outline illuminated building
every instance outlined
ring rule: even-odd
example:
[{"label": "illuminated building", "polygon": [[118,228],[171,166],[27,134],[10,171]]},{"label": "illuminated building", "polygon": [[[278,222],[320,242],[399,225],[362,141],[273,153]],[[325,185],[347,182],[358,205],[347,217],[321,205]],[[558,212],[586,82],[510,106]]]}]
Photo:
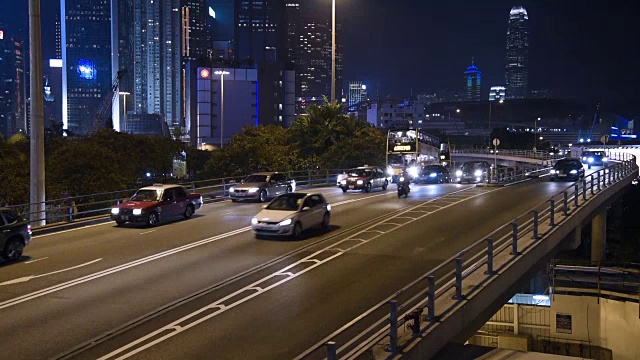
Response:
[{"label": "illuminated building", "polygon": [[489,96],[489,100],[492,101],[500,101],[500,100],[504,101],[506,98],[506,90],[504,86],[492,86],[490,89]]},{"label": "illuminated building", "polygon": [[516,6],[511,9],[510,13],[507,36],[506,57],[506,70],[505,74],[506,94],[507,99],[520,98],[524,98],[528,96],[528,50],[529,46],[528,37],[528,15],[526,10],[521,6]]},{"label": "illuminated building", "polygon": [[467,100],[478,101],[481,99],[481,72],[475,65],[472,58],[472,64],[468,67],[464,73],[466,96]]},{"label": "illuminated building", "polygon": [[360,81],[349,81],[348,104],[349,108],[350,107],[359,103],[367,99],[367,87]]},{"label": "illuminated building", "polygon": [[[116,6],[108,0],[61,0],[61,38],[63,70],[62,75],[62,106],[63,126],[74,134],[79,135],[89,133],[93,128],[96,115],[104,98],[111,90],[112,81],[118,70],[118,54],[111,49],[117,46],[117,22]],[[117,95],[114,99],[114,110],[112,116],[114,128],[119,131],[119,100]]]},{"label": "illuminated building", "polygon": [[24,47],[23,43],[15,38],[2,26],[0,26],[0,133],[5,139],[18,132],[27,133],[28,129],[25,116],[26,97],[24,68],[25,64],[24,59]]}]

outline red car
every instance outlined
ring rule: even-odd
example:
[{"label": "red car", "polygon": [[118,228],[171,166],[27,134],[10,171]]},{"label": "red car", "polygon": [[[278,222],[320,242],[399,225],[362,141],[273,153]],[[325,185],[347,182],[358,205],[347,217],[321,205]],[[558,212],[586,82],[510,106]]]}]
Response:
[{"label": "red car", "polygon": [[129,222],[136,223],[143,223],[149,226],[157,225],[160,221],[181,216],[187,219],[191,217],[197,209],[201,207],[203,203],[201,194],[189,194],[182,186],[173,184],[155,184],[152,186],[140,188],[128,201],[111,208],[111,218],[119,225]]}]

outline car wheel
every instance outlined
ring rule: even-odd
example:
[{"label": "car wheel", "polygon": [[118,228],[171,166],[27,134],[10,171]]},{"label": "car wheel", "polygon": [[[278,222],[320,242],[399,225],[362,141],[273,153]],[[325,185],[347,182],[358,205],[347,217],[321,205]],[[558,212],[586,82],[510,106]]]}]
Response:
[{"label": "car wheel", "polygon": [[259,201],[261,202],[265,202],[267,199],[267,194],[265,190],[261,190],[259,194]]},{"label": "car wheel", "polygon": [[291,193],[293,191],[291,186],[288,186],[286,190],[286,193]]},{"label": "car wheel", "polygon": [[329,227],[330,219],[330,214],[329,212],[325,212],[325,213],[322,220],[321,227],[322,229],[326,229]]},{"label": "car wheel", "polygon": [[152,227],[153,226],[157,225],[159,221],[159,217],[157,212],[153,211],[148,216],[147,221],[147,225]]},{"label": "car wheel", "polygon": [[120,226],[126,223],[126,221],[122,220],[115,220],[115,221],[118,226]]},{"label": "car wheel", "polygon": [[192,205],[188,205],[185,210],[185,213],[183,215],[185,219],[187,219],[191,218],[194,213],[194,209]]},{"label": "car wheel", "polygon": [[367,193],[371,192],[372,187],[371,183],[367,183],[365,186],[364,191]]},{"label": "car wheel", "polygon": [[345,188],[341,188],[342,192],[345,193],[347,192],[347,189]]},{"label": "car wheel", "polygon": [[386,190],[388,186],[388,182],[389,181],[385,180],[382,187],[382,190]]},{"label": "car wheel", "polygon": [[22,255],[24,247],[24,243],[19,239],[15,238],[9,240],[4,249],[2,256],[6,261],[15,261],[19,259]]},{"label": "car wheel", "polygon": [[292,234],[292,238],[296,239],[299,238],[302,232],[302,228],[300,223],[298,222],[296,222],[294,226]]}]

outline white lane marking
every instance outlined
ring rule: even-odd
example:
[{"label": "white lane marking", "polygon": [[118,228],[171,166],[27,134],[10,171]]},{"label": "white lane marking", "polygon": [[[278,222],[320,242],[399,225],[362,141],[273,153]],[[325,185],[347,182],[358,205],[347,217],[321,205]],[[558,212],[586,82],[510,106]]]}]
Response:
[{"label": "white lane marking", "polygon": [[[14,298],[0,303],[0,310],[6,308],[16,305],[23,302],[31,300],[77,285],[115,273],[159,259],[171,255],[226,238],[232,236],[251,230],[251,226],[242,228],[201,240],[156,254],[124,264],[117,266],[92,274],[60,284],[56,285]],[[366,200],[374,196],[350,200],[348,202]],[[347,202],[343,202],[332,206],[338,206]],[[386,194],[374,195],[375,196],[387,195]]]},{"label": "white lane marking", "polygon": [[[336,258],[345,253],[382,236],[384,233],[347,247],[345,250],[335,250],[335,246],[351,241],[351,237],[354,237],[399,216],[414,209],[426,205],[430,202],[441,200],[437,198],[412,207],[405,211],[362,230],[349,237],[316,252],[238,290],[167,325],[111,352],[99,358],[98,360],[107,360],[117,356],[117,360],[126,359],[158,344],[193,327],[229,310],[303,274]],[[332,255],[322,259],[295,273],[287,271],[302,263],[308,262],[320,254],[327,250],[337,251]],[[478,194],[474,194],[453,204],[449,204],[433,212],[436,212],[465,201],[501,189],[501,187]],[[253,291],[252,293],[230,304],[223,304],[223,302],[247,291]],[[285,278],[263,288],[257,285],[278,276],[286,276]],[[431,214],[430,212],[387,231],[389,233],[401,227]],[[207,316],[200,317],[186,324],[184,322],[209,311]],[[211,309],[219,309],[211,313]],[[165,332],[164,336],[156,337]],[[143,345],[136,348],[136,345]]]},{"label": "white lane marking", "polygon": [[26,264],[28,264],[36,262],[43,260],[48,259],[48,257],[44,257],[42,258],[36,259],[24,262]]},{"label": "white lane marking", "polygon": [[47,276],[68,271],[82,267],[98,262],[102,260],[101,258],[85,263],[71,267],[39,275],[33,275],[19,278],[7,281],[0,283],[0,286],[2,286],[20,283],[26,282],[33,279]]},{"label": "white lane marking", "polygon": [[140,235],[152,233],[156,231],[157,230],[150,230],[148,231],[147,231],[139,233]]},{"label": "white lane marking", "polygon": [[114,223],[110,222],[96,224],[84,226],[77,228],[65,230],[57,231],[45,234],[34,236],[32,237],[33,239],[38,238],[49,236],[56,235],[73,231],[100,226],[108,225],[112,225]]}]

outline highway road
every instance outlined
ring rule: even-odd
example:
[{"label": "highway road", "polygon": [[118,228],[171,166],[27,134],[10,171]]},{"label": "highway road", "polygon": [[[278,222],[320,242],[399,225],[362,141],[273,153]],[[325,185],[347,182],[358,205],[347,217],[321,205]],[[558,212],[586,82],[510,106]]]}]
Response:
[{"label": "highway road", "polygon": [[397,199],[394,186],[383,192],[343,194],[338,188],[319,189],[333,205],[330,231],[312,231],[298,241],[254,239],[248,226],[250,219],[259,211],[261,204],[224,202],[207,205],[190,220],[182,220],[152,228],[117,227],[111,222],[63,232],[35,237],[24,253],[29,257],[18,263],[0,265],[0,336],[3,352],[13,359],[69,358],[216,359],[281,359],[292,358],[401,287],[501,225],[545,200],[571,184],[538,180],[502,188],[452,184],[413,186],[409,199]]}]

